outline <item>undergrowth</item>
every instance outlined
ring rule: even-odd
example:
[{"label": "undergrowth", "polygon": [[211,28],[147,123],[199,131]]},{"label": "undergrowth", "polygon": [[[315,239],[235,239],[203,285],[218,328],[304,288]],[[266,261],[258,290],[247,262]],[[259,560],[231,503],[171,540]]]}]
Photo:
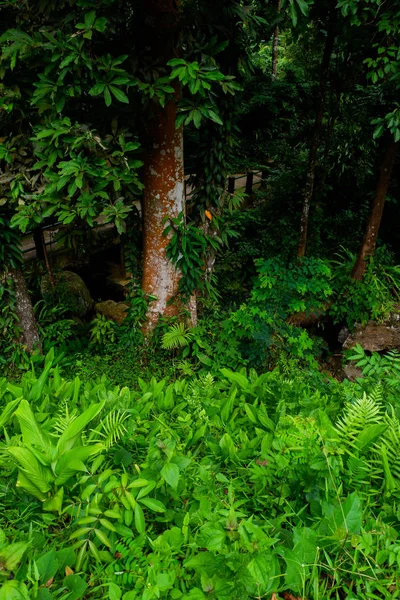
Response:
[{"label": "undergrowth", "polygon": [[104,377],[100,380],[64,379],[52,351],[42,365],[24,374],[19,384],[1,379],[0,516],[1,599],[150,599],[214,600],[299,597],[309,600],[399,598],[400,552],[400,452],[399,355],[393,354],[386,359],[367,356],[358,347],[351,358],[364,369],[364,380],[341,383],[318,374],[281,363],[280,368],[259,376],[253,369],[226,369],[195,374],[170,382],[166,379],[137,379],[135,389],[115,385]]}]

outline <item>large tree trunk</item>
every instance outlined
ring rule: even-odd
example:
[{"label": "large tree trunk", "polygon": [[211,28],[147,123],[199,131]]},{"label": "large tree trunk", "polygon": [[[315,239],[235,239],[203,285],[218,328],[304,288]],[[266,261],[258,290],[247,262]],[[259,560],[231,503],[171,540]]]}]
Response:
[{"label": "large tree trunk", "polygon": [[[168,218],[175,218],[185,210],[183,147],[183,128],[176,129],[177,102],[179,98],[179,90],[177,85],[175,97],[167,102],[165,108],[152,101],[145,126],[144,184],[145,188],[143,204],[144,220],[144,265],[142,286],[145,293],[157,298],[149,304],[145,330],[149,331],[156,325],[159,315],[166,317],[177,314],[181,308],[177,297],[179,281],[181,275],[166,255],[166,249],[170,241],[172,234],[165,236],[164,232]],[[145,52],[152,55],[154,64],[160,64],[160,74],[169,60],[177,55],[175,48],[179,34],[180,0],[148,0],[145,7],[146,17],[142,33]]]},{"label": "large tree trunk", "polygon": [[41,353],[41,344],[36,321],[31,301],[22,271],[18,269],[9,269],[9,272],[14,283],[14,288],[16,299],[16,311],[19,321],[19,326],[21,330],[20,342],[25,346],[27,351],[31,352],[36,349]]},{"label": "large tree trunk", "polygon": [[366,227],[365,233],[351,276],[355,280],[361,280],[364,274],[366,266],[366,259],[373,254],[376,246],[377,238],[382,218],[385,201],[390,181],[391,174],[396,154],[397,144],[392,140],[387,147],[380,169],[380,173],[370,214]]},{"label": "large tree trunk", "polygon": [[[278,56],[279,34],[279,26],[280,25],[276,24],[274,32],[272,50],[272,80],[275,80],[277,74]],[[277,13],[277,17],[279,17],[281,8],[281,0],[277,0],[277,8],[276,6]]]},{"label": "large tree trunk", "polygon": [[306,251],[308,223],[311,202],[313,197],[319,140],[321,130],[326,98],[326,92],[329,73],[330,62],[335,40],[335,30],[334,23],[331,19],[331,23],[328,26],[328,31],[323,54],[321,66],[319,102],[314,125],[309,154],[306,181],[303,197],[303,204],[300,225],[300,230],[299,243],[297,253],[297,257],[303,257]]},{"label": "large tree trunk", "polygon": [[157,118],[153,120],[149,132],[151,138],[146,141],[151,144],[145,158],[144,181],[145,188],[144,195],[144,266],[142,287],[145,293],[157,297],[149,304],[148,315],[148,329],[152,329],[156,325],[159,314],[163,316],[171,316],[177,313],[179,308],[175,298],[178,292],[180,274],[166,255],[166,250],[172,235],[164,236],[164,230],[166,226],[165,220],[171,217],[176,218],[185,208],[184,185],[183,156],[183,139],[182,128],[176,129],[175,124],[177,105],[175,101],[169,101],[164,109],[157,108]]}]

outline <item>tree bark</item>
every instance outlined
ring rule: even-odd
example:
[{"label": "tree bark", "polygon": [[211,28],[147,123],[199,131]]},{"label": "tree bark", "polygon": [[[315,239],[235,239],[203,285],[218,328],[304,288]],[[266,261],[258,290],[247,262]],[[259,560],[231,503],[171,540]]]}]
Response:
[{"label": "tree bark", "polygon": [[355,280],[361,280],[364,274],[366,267],[366,259],[373,254],[376,246],[378,233],[382,218],[386,198],[396,154],[397,147],[397,143],[392,139],[388,145],[380,168],[380,173],[371,209],[364,236],[351,276]]},{"label": "tree bark", "polygon": [[[280,25],[276,24],[273,37],[272,54],[272,80],[274,81],[276,77],[277,73],[278,57],[279,33],[279,26]],[[277,8],[276,6],[277,15],[279,18],[281,7],[281,0],[277,0]]]},{"label": "tree bark", "polygon": [[[166,250],[173,232],[166,236],[164,234],[168,218],[177,218],[180,213],[185,213],[184,171],[183,154],[183,128],[176,129],[177,105],[180,91],[177,85],[175,97],[166,102],[164,109],[156,102],[150,103],[145,125],[143,144],[145,150],[144,159],[144,195],[143,202],[144,258],[142,288],[145,293],[157,298],[149,303],[145,332],[151,331],[156,325],[159,315],[166,317],[176,315],[183,307],[179,304],[178,287],[181,274],[166,256]],[[143,49],[146,55],[150,54],[154,65],[159,65],[161,77],[164,73],[167,62],[177,56],[176,47],[178,42],[180,27],[180,0],[147,0],[145,4],[145,18],[141,32]],[[193,299],[190,307],[194,311]]]},{"label": "tree bark", "polygon": [[307,235],[310,207],[313,195],[320,133],[322,128],[322,121],[324,112],[327,86],[331,56],[333,51],[335,36],[335,30],[332,20],[329,26],[321,64],[320,86],[319,101],[318,108],[316,113],[309,154],[305,188],[303,195],[303,204],[300,225],[300,232],[297,256],[302,257],[305,255],[307,242]]},{"label": "tree bark", "polygon": [[183,135],[182,128],[176,129],[175,124],[177,109],[176,101],[167,102],[165,109],[157,108],[157,119],[153,119],[152,125],[149,131],[151,145],[146,153],[144,171],[144,264],[142,288],[145,293],[157,298],[149,304],[147,329],[152,330],[157,322],[159,314],[165,317],[177,314],[179,305],[174,300],[178,292],[180,274],[173,263],[166,257],[166,250],[172,235],[164,236],[165,222],[169,217],[176,218],[185,209],[183,157]]},{"label": "tree bark", "polygon": [[9,270],[12,279],[14,283],[14,289],[16,297],[16,311],[19,321],[19,326],[21,330],[20,342],[25,346],[27,351],[31,352],[36,349],[41,353],[41,344],[37,325],[31,301],[26,284],[24,276],[22,271],[14,268]]}]

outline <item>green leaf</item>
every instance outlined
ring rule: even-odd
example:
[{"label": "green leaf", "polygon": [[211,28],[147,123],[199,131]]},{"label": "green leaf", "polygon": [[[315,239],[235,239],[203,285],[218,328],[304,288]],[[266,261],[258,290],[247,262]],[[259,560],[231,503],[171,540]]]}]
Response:
[{"label": "green leaf", "polygon": [[221,369],[220,368],[221,373],[228,379],[233,382],[238,384],[241,388],[246,389],[249,387],[249,383],[247,378],[243,375],[242,374],[231,371],[225,368]]},{"label": "green leaf", "polygon": [[136,505],[134,511],[135,527],[139,534],[140,534],[144,533],[145,529],[145,523],[144,514],[142,509],[139,503],[136,503]]},{"label": "green leaf", "polygon": [[97,416],[104,407],[105,401],[98,403],[91,406],[78,417],[69,424],[59,439],[57,444],[57,448],[61,454],[69,450],[73,447],[76,440],[88,424],[92,420]]},{"label": "green leaf", "polygon": [[11,418],[14,411],[17,407],[20,402],[21,402],[22,398],[18,398],[14,400],[13,400],[8,403],[7,404],[4,409],[0,415],[0,430],[2,430],[8,423]]},{"label": "green leaf", "polygon": [[358,449],[362,452],[368,450],[371,445],[378,440],[381,435],[388,429],[388,425],[383,423],[384,424],[374,424],[369,426],[361,432],[355,440],[355,444]]},{"label": "green leaf", "polygon": [[294,0],[290,0],[290,14],[293,26],[296,27],[298,18],[297,13],[296,4],[295,6]]},{"label": "green leaf", "polygon": [[31,450],[25,447],[9,447],[8,451],[18,462],[21,469],[21,475],[25,476],[19,479],[16,484],[24,488],[25,479],[29,480],[29,483],[40,490],[40,494],[45,494],[50,490],[49,477],[49,472],[40,464]]},{"label": "green leaf", "polygon": [[108,87],[105,87],[104,92],[104,98],[106,106],[108,107],[111,105],[112,101],[111,95]]},{"label": "green leaf", "polygon": [[129,100],[127,95],[121,90],[113,85],[110,85],[109,88],[116,99],[121,102],[125,103],[129,103]]},{"label": "green leaf", "polygon": [[101,543],[110,548],[111,548],[112,545],[110,540],[109,539],[103,531],[98,529],[94,529],[94,533]]},{"label": "green leaf", "polygon": [[164,479],[172,488],[176,490],[178,486],[180,476],[180,472],[179,468],[176,464],[170,463],[166,463],[161,470],[161,474]]},{"label": "green leaf", "polygon": [[95,21],[96,17],[96,11],[93,10],[88,13],[85,14],[84,18],[85,26],[88,28],[92,27]]},{"label": "green leaf", "polygon": [[15,571],[21,560],[24,554],[30,546],[30,542],[17,542],[7,546],[1,550],[0,555],[0,561],[4,566],[7,571]]},{"label": "green leaf", "polygon": [[235,446],[231,437],[228,433],[225,433],[222,437],[220,441],[219,445],[225,457],[230,457],[228,458],[235,459],[236,457],[236,450]]},{"label": "green leaf", "polygon": [[159,512],[161,513],[166,511],[166,507],[159,501],[155,499],[149,498],[144,498],[140,499],[141,503],[154,512]]},{"label": "green leaf", "polygon": [[54,511],[59,513],[60,514],[61,512],[64,494],[64,489],[62,486],[57,492],[51,499],[47,499],[43,504],[43,510],[48,511]]},{"label": "green leaf", "polygon": [[208,116],[211,120],[220,125],[223,125],[223,121],[221,119],[213,110],[209,109],[208,110]]},{"label": "green leaf", "polygon": [[99,95],[104,91],[105,85],[104,83],[97,83],[89,90],[89,94],[93,96],[97,96]]},{"label": "green leaf", "polygon": [[112,582],[110,582],[108,588],[109,600],[120,600],[122,596],[122,592],[120,587],[116,584]]},{"label": "green leaf", "polygon": [[70,593],[68,596],[68,600],[79,600],[83,598],[86,590],[88,587],[88,585],[79,575],[73,574],[64,578],[63,585],[68,589]]},{"label": "green leaf", "polygon": [[226,534],[224,530],[220,524],[216,523],[207,523],[201,527],[199,534],[198,541],[198,545],[205,548],[211,552],[221,552],[225,544],[226,538]]},{"label": "green leaf", "polygon": [[36,566],[39,572],[40,580],[42,584],[46,584],[57,573],[59,566],[59,562],[57,559],[56,551],[53,549],[43,555],[36,560]]},{"label": "green leaf", "polygon": [[296,0],[296,2],[301,11],[304,16],[307,16],[309,11],[309,8],[307,2],[304,0]]},{"label": "green leaf", "polygon": [[0,600],[30,600],[30,597],[26,589],[25,585],[15,580],[11,581],[7,581],[1,586],[0,591]]},{"label": "green leaf", "polygon": [[247,588],[252,594],[260,596],[266,595],[278,589],[278,580],[276,578],[279,573],[279,567],[277,559],[272,553],[264,552],[262,554],[258,554],[247,564],[247,569],[252,579],[252,583],[246,585]]}]

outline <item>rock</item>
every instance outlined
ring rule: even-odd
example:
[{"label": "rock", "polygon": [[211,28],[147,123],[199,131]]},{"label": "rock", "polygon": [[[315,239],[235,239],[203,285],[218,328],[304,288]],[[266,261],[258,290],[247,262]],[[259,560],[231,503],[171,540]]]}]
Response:
[{"label": "rock", "polygon": [[343,326],[339,332],[338,336],[337,340],[338,338],[339,343],[344,344],[350,334],[350,331],[347,326]]},{"label": "rock", "polygon": [[354,332],[346,338],[343,344],[343,348],[347,349],[359,344],[366,350],[371,352],[388,350],[396,348],[400,348],[400,324],[399,315],[394,314],[389,316],[387,320],[382,323],[377,323],[373,321],[368,322],[365,326],[356,325]]},{"label": "rock", "polygon": [[112,300],[108,300],[102,302],[96,303],[95,308],[96,313],[103,315],[107,318],[112,320],[119,324],[120,324],[125,320],[129,306],[128,304],[121,302],[116,302]]},{"label": "rock", "polygon": [[[56,286],[55,293],[58,301],[62,304],[75,316],[81,318],[87,315],[93,308],[94,302],[86,285],[82,278],[77,274],[71,271],[63,271],[55,275],[55,282]],[[52,291],[49,274],[45,274],[41,281],[40,288],[43,296],[50,295]]]},{"label": "rock", "polygon": [[343,370],[343,371],[345,378],[353,382],[357,379],[362,377],[362,370],[354,365],[350,363],[346,365],[345,366]]}]

